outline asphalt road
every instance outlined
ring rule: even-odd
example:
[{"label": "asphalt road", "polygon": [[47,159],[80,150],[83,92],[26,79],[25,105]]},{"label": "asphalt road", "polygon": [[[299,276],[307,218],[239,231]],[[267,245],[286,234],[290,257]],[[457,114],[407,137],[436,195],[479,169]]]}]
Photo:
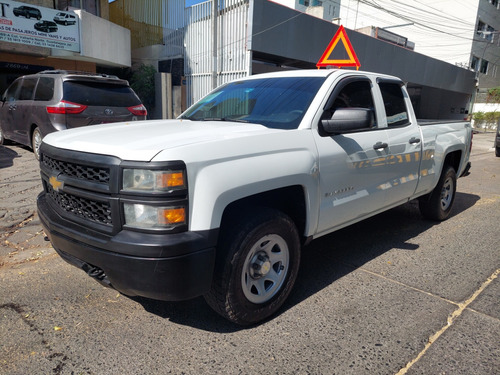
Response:
[{"label": "asphalt road", "polygon": [[36,213],[35,198],[41,189],[37,164],[31,152],[19,145],[0,146],[0,374],[346,374],[489,374],[500,374],[500,158],[495,158],[492,148],[493,134],[475,134],[471,175],[459,180],[456,201],[451,219],[439,224],[423,220],[412,202],[313,242],[304,252],[298,282],[287,303],[274,318],[256,327],[243,329],[227,322],[211,311],[202,298],[176,303],[128,298],[102,286],[59,258],[45,238]]}]

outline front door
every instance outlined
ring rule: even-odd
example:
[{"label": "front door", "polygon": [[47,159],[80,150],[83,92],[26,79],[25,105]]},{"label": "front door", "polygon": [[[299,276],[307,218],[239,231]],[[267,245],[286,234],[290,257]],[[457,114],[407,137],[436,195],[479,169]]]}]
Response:
[{"label": "front door", "polygon": [[374,125],[366,131],[335,135],[323,135],[318,132],[315,136],[319,154],[320,184],[320,210],[317,234],[323,234],[339,228],[366,216],[382,205],[385,200],[385,183],[389,177],[390,173],[387,161],[390,155],[388,145],[387,128],[382,128],[378,126],[373,93],[373,83],[370,79],[362,77],[348,77],[338,83],[328,102],[323,118],[327,118],[339,108],[363,108],[373,110]]}]

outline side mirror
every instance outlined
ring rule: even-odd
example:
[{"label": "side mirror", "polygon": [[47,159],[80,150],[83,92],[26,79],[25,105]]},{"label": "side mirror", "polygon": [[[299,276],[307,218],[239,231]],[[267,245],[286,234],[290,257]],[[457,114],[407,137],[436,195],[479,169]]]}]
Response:
[{"label": "side mirror", "polygon": [[374,114],[371,109],[361,108],[339,108],[334,113],[331,119],[325,119],[320,122],[320,128],[322,132],[328,135],[334,135],[346,133],[363,131],[371,129],[374,124]]}]

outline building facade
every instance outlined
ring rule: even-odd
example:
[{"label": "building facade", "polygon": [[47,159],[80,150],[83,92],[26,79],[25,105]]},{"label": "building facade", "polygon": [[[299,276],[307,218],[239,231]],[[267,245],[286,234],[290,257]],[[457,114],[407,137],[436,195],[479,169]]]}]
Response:
[{"label": "building facade", "polygon": [[29,0],[21,2],[6,0],[0,0],[0,93],[4,91],[9,84],[20,75],[29,74],[48,69],[78,70],[96,73],[100,68],[131,67],[130,30],[109,21],[109,5],[107,0]]},{"label": "building facade", "polygon": [[340,12],[341,0],[272,0],[277,3],[288,7],[311,15],[325,20],[334,22],[338,19]]},{"label": "building facade", "polygon": [[445,0],[437,2],[432,0],[408,0],[404,2],[397,2],[386,0],[369,1],[349,0],[342,0],[339,23],[349,28],[356,30],[366,27],[375,26],[382,29],[392,31],[413,41],[416,52],[468,69],[475,72],[477,83],[476,102],[484,102],[486,98],[486,93],[489,89],[500,86],[500,0]]},{"label": "building facade", "polygon": [[[297,0],[292,7],[265,0],[211,0],[186,8],[184,0],[116,0],[112,2],[97,0],[64,1],[52,0],[19,2],[0,0],[0,4],[7,4],[10,10],[7,17],[0,18],[0,25],[20,20],[33,24],[39,20],[12,15],[12,9],[28,4],[39,9],[44,16],[60,11],[76,17],[78,22],[78,46],[72,49],[55,47],[51,45],[39,46],[29,38],[15,43],[8,40],[8,33],[0,28],[0,63],[14,74],[47,68],[98,71],[112,68],[137,67],[144,64],[153,66],[161,75],[156,92],[161,106],[168,100],[168,111],[163,111],[157,118],[179,114],[171,108],[175,101],[182,103],[177,107],[185,108],[217,86],[233,79],[264,72],[288,69],[316,68],[316,64],[340,26],[331,20],[294,9],[300,5],[305,9],[323,7],[329,8],[329,2]],[[406,82],[418,117],[434,119],[464,119],[469,112],[476,81],[476,72],[418,53],[407,39],[404,44],[391,42],[393,32],[377,33],[386,35],[387,41],[345,28],[364,70],[398,76]],[[486,60],[494,49],[488,45],[478,52]],[[47,33],[35,34],[37,38],[51,38]],[[484,35],[496,35],[489,32],[488,23]],[[91,4],[87,10],[77,7]],[[61,30],[70,26],[62,25]],[[341,55],[347,52],[340,50]]]}]

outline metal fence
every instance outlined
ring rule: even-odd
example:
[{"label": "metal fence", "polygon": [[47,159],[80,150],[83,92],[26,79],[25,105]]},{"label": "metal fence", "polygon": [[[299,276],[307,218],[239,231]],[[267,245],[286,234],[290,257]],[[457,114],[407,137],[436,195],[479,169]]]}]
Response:
[{"label": "metal fence", "polygon": [[219,0],[216,33],[214,32],[212,24],[212,0],[186,8],[185,17],[186,26],[184,39],[185,47],[185,56],[184,71],[186,82],[187,105],[190,105],[212,90],[212,74],[214,70],[213,47],[213,41],[214,33],[217,40],[217,54],[215,71],[217,75],[217,86],[237,78],[248,76],[250,61],[246,47],[248,19],[249,0]]}]

